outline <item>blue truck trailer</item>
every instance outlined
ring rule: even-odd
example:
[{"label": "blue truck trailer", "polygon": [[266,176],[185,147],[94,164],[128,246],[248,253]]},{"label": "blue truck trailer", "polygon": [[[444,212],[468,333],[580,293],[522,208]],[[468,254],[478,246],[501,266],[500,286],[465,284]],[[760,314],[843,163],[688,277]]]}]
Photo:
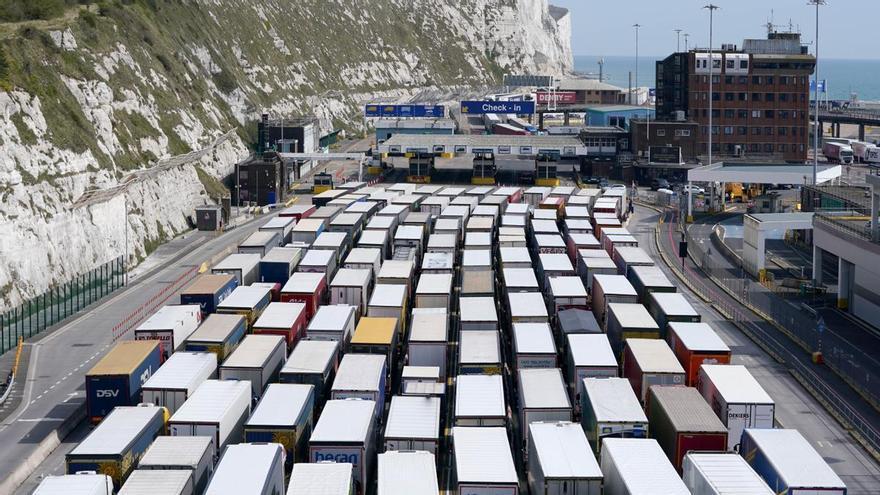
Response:
[{"label": "blue truck trailer", "polygon": [[162,352],[159,340],[121,341],[103,357],[86,375],[85,380],[87,416],[94,423],[99,422],[117,406],[131,406],[141,402],[141,387],[159,367],[162,363]]},{"label": "blue truck trailer", "polygon": [[199,304],[203,315],[207,316],[216,312],[217,305],[233,292],[233,290],[239,285],[235,276],[228,274],[202,274],[197,277],[194,282],[184,289],[180,295],[180,304],[184,305],[195,304]]}]

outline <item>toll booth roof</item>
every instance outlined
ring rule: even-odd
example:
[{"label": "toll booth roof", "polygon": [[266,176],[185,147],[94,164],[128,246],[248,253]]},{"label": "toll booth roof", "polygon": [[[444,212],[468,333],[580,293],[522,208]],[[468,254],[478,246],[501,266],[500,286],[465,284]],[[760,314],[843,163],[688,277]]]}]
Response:
[{"label": "toll booth roof", "polygon": [[[728,163],[721,162],[688,170],[688,180],[696,182],[723,182],[761,184],[790,184],[801,185],[812,184],[813,165],[807,165],[772,163]],[[824,183],[841,176],[841,165],[818,165],[816,183]]]}]

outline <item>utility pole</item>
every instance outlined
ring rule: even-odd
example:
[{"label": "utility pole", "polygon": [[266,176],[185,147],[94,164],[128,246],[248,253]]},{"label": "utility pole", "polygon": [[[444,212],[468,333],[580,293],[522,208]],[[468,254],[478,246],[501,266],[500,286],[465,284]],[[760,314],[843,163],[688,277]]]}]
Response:
[{"label": "utility pole", "polygon": [[688,52],[689,50],[689,36],[691,36],[687,33],[684,33],[683,36],[685,40],[685,52]]},{"label": "utility pole", "polygon": [[815,89],[814,93],[815,103],[814,130],[814,154],[812,180],[814,187],[817,183],[819,143],[819,132],[820,128],[819,117],[819,29],[819,7],[826,4],[826,0],[809,0],[809,5],[815,5],[816,10],[815,19],[815,55],[816,59],[815,72]]},{"label": "utility pole", "polygon": [[123,194],[124,208],[124,253],[125,251],[123,268],[124,270],[124,285],[128,285],[128,255],[129,251],[128,244],[128,220],[129,216],[127,198],[127,191]]},{"label": "utility pole", "polygon": [[598,60],[599,70],[599,82],[603,82],[604,68],[605,61],[603,57]]},{"label": "utility pole", "polygon": [[[714,68],[713,37],[713,33],[714,11],[719,9],[718,6],[710,3],[702,8],[709,10],[710,15],[709,30],[709,46],[708,50],[709,56],[709,93],[708,97],[709,107],[708,152],[708,165],[712,166],[713,150],[713,102],[714,96],[713,92]],[[693,221],[693,200],[692,187],[688,187],[688,221]],[[692,186],[691,180],[687,185]]]},{"label": "utility pole", "polygon": [[683,30],[681,29],[674,29],[675,34],[676,32],[677,38],[677,46],[676,51],[677,53],[680,52],[680,42],[681,34]]}]

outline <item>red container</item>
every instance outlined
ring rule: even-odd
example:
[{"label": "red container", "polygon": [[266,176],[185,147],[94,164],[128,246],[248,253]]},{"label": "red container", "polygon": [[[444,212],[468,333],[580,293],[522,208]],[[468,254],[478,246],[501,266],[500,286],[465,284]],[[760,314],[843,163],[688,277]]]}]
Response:
[{"label": "red container", "polygon": [[630,338],[625,341],[623,360],[623,376],[629,380],[638,398],[643,403],[649,399],[649,391],[652,387],[672,385],[679,386],[684,385],[685,379],[685,372],[664,340],[652,339],[634,339]]},{"label": "red container", "polygon": [[728,432],[713,410],[695,388],[675,386],[655,386],[650,389],[650,397],[648,415],[650,436],[656,439],[680,474],[684,454],[694,451],[722,452],[727,450],[727,442]]},{"label": "red container", "polygon": [[253,329],[253,334],[274,335],[284,336],[288,349],[292,349],[304,334],[307,322],[306,315],[306,307],[304,303],[290,302],[278,302],[269,304],[255,323]]},{"label": "red container", "polygon": [[306,218],[316,211],[316,207],[313,205],[302,204],[304,205],[293,205],[281,211],[278,216],[281,217],[290,217],[295,218],[298,223],[302,218]]},{"label": "red container", "polygon": [[300,302],[306,305],[305,315],[306,323],[316,314],[318,306],[325,303],[327,291],[327,283],[325,273],[299,272],[294,272],[281,291],[280,302]]},{"label": "red container", "polygon": [[691,386],[696,386],[699,376],[699,372],[701,364],[730,364],[731,356],[731,350],[717,335],[707,323],[677,322],[670,322],[667,338],[669,344],[686,373],[686,385]]}]

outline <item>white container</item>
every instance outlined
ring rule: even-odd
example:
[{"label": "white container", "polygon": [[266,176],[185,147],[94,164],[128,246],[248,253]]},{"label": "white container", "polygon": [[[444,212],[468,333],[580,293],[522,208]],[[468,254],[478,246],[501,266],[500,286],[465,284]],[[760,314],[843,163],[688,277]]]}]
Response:
[{"label": "white container", "polygon": [[258,230],[260,231],[254,232],[239,244],[238,249],[238,253],[243,254],[257,254],[262,257],[270,250],[281,245],[282,238],[279,232],[273,231],[268,231]]},{"label": "white container", "polygon": [[558,253],[542,253],[538,255],[539,259],[538,266],[538,278],[544,288],[549,290],[549,279],[555,277],[566,277],[577,276],[568,254]]},{"label": "white container", "polygon": [[311,245],[319,235],[323,232],[327,222],[326,218],[313,218],[309,217],[300,220],[293,228],[291,234],[291,241],[296,242],[302,242]]},{"label": "white container", "polygon": [[238,381],[208,380],[202,384],[190,398],[171,417],[168,423],[169,434],[173,436],[207,436],[212,438],[217,450],[220,451],[229,443],[241,442],[244,422],[250,414],[251,398],[251,385],[246,381]]},{"label": "white container", "polygon": [[436,220],[434,226],[434,234],[441,234],[454,235],[456,238],[456,245],[462,239],[462,228],[461,219],[457,217],[441,217]]},{"label": "white container", "polygon": [[438,196],[432,196],[424,199],[420,206],[420,211],[429,213],[435,216],[439,216],[444,208],[449,204],[450,200],[448,197]]},{"label": "white container", "polygon": [[689,491],[655,439],[607,438],[602,450],[600,463],[604,478],[604,495],[691,495]]},{"label": "white container", "polygon": [[488,249],[465,249],[462,254],[462,259],[461,266],[464,271],[473,271],[490,270],[492,267],[492,252]]},{"label": "white container", "polygon": [[[381,259],[384,260],[390,256],[391,252],[391,235],[389,230],[374,229],[376,230],[366,230],[362,232],[356,244],[356,247],[370,249],[379,249],[381,254]],[[391,218],[389,217],[378,217],[381,218]]]},{"label": "white container", "polygon": [[631,268],[637,266],[655,266],[653,258],[643,249],[639,247],[627,246],[617,246],[612,253],[612,258],[615,262],[621,275],[627,276]]},{"label": "white container", "polygon": [[375,439],[376,403],[370,400],[351,399],[349,400],[332,400],[328,401],[312,434],[309,443],[309,462],[318,463],[327,461],[339,463],[348,463],[353,466],[354,480],[359,488],[356,493],[365,493],[371,482],[369,477],[376,453]]},{"label": "white container", "polygon": [[525,216],[530,213],[530,206],[534,206],[527,203],[509,203],[504,210],[504,214],[511,215],[520,215]]},{"label": "white container", "polygon": [[216,454],[214,441],[211,437],[193,436],[159,436],[153,442],[138,462],[138,470],[155,470],[162,472],[169,470],[185,470],[189,472],[193,488],[195,493],[202,493],[206,487],[214,471],[214,461]]},{"label": "white container", "polygon": [[525,215],[505,214],[501,216],[501,227],[515,227],[524,228],[527,224],[526,217]]},{"label": "white container", "polygon": [[684,456],[682,468],[682,477],[685,484],[692,493],[711,495],[725,495],[733,493],[739,495],[775,495],[761,478],[740,455],[733,453],[709,453],[691,452]]},{"label": "white container", "polygon": [[602,472],[580,425],[569,422],[534,422],[529,425],[528,480],[531,493],[551,495],[601,495],[602,479]]},{"label": "white container", "polygon": [[601,249],[601,245],[593,234],[593,227],[589,220],[583,219],[566,219],[564,222],[564,230],[572,244],[579,248],[590,249]]},{"label": "white container", "polygon": [[235,253],[229,255],[212,267],[211,273],[216,274],[232,274],[236,279],[239,286],[248,285],[258,281],[259,268],[259,264],[261,257],[259,254],[245,254]]},{"label": "white container", "polygon": [[618,303],[614,302],[607,305],[605,330],[613,349],[618,353],[622,351],[624,343],[627,339],[637,338],[658,339],[662,336],[660,329],[654,319],[643,305],[636,303]]},{"label": "white container", "polygon": [[630,281],[639,294],[639,301],[645,303],[648,295],[652,292],[674,292],[677,290],[676,285],[671,282],[660,267],[656,266],[636,266],[630,269],[627,276]]},{"label": "white container", "polygon": [[167,408],[169,414],[173,414],[204,381],[216,377],[217,371],[217,355],[209,352],[176,352],[142,385],[142,402],[149,403]]},{"label": "white container", "polygon": [[492,233],[495,229],[495,219],[498,214],[498,210],[496,206],[481,205],[476,208],[474,213],[468,221],[466,228],[466,232],[479,232]]},{"label": "white container", "polygon": [[411,294],[411,288],[415,285],[413,280],[414,276],[415,265],[412,260],[385,260],[380,269],[377,283],[384,284],[394,284],[405,285],[407,288],[407,292]]},{"label": "white container", "polygon": [[701,316],[681,293],[667,293],[655,292],[648,295],[645,305],[650,313],[661,329],[661,334],[665,337],[667,330],[667,326],[669,322],[697,322],[701,321]]},{"label": "white container", "polygon": [[553,313],[557,315],[559,311],[566,309],[573,308],[587,309],[587,292],[585,287],[581,278],[577,276],[555,276],[549,278],[551,295],[553,304]]},{"label": "white container", "polygon": [[334,260],[337,266],[341,264],[348,251],[351,241],[349,234],[342,232],[327,232],[325,231],[317,237],[310,247],[310,251],[319,250],[330,251],[334,253]]},{"label": "white container", "polygon": [[343,268],[356,269],[366,269],[370,271],[370,276],[374,284],[381,266],[382,253],[380,249],[376,248],[370,248],[358,247],[351,250],[343,263]]},{"label": "white container", "polygon": [[[496,295],[496,286],[495,273],[489,265],[480,269],[469,268],[463,264],[463,269],[461,277],[461,284],[459,294],[460,297],[488,297],[494,299]],[[465,251],[465,255],[474,251]],[[467,255],[464,259],[467,260]]]},{"label": "white container", "polygon": [[454,427],[452,431],[457,485],[457,495],[518,495],[518,479],[505,427]]},{"label": "white container", "polygon": [[526,323],[518,322],[513,324],[513,347],[516,369],[543,368],[555,368],[557,364],[557,354],[552,332],[548,323]]},{"label": "white container", "polygon": [[457,247],[457,237],[452,234],[443,234],[435,233],[430,235],[429,239],[426,252],[445,253],[455,254]]},{"label": "white container", "polygon": [[454,426],[497,426],[504,427],[507,423],[507,412],[502,377],[498,375],[459,375],[456,379],[454,421]]},{"label": "white container", "polygon": [[623,374],[631,383],[636,394],[643,403],[647,400],[649,388],[654,385],[682,385],[686,383],[685,371],[666,342],[658,339],[629,338],[625,343],[625,350],[622,364]]},{"label": "white container", "polygon": [[190,471],[177,469],[161,471],[135,469],[131,474],[116,495],[191,495],[195,493]]},{"label": "white container", "polygon": [[452,274],[455,267],[455,255],[451,252],[426,252],[423,256],[421,267],[421,274],[432,273],[447,273]]},{"label": "white container", "polygon": [[559,235],[560,233],[557,224],[555,220],[545,220],[533,219],[531,222],[531,227],[532,231],[535,235],[550,234],[554,234]]},{"label": "white container", "polygon": [[392,451],[383,453],[378,455],[377,481],[378,485],[377,495],[437,495],[439,491],[435,454],[421,451],[397,452]]},{"label": "white container", "polygon": [[331,304],[347,304],[359,308],[359,315],[365,315],[367,311],[367,304],[369,297],[369,292],[371,277],[369,270],[359,270],[343,268],[337,271],[330,284]]},{"label": "white container", "polygon": [[448,339],[448,314],[444,308],[413,308],[412,313],[412,322],[407,347],[408,365],[413,366],[437,366],[442,377],[446,376],[447,351]]},{"label": "white container", "polygon": [[412,450],[425,451],[437,455],[440,439],[440,421],[441,401],[440,397],[396,396],[392,398],[383,437],[384,451],[401,451]]},{"label": "white container", "polygon": [[562,237],[558,234],[540,234],[535,236],[535,245],[539,254],[556,254],[567,255],[567,246]]},{"label": "white container", "polygon": [[285,475],[284,471],[285,459],[282,447],[278,443],[246,444],[229,445],[224,452],[219,462],[215,473],[204,495],[270,495],[283,494],[285,487]]},{"label": "white container", "polygon": [[297,269],[298,272],[309,273],[319,273],[326,274],[328,278],[332,277],[335,273],[337,268],[336,257],[335,253],[330,250],[313,250],[309,249],[304,255]]},{"label": "white container", "polygon": [[421,308],[440,308],[449,309],[450,298],[452,291],[452,286],[453,278],[451,274],[423,274],[420,278],[416,289],[415,303],[414,307]]},{"label": "white container", "polygon": [[287,351],[286,342],[282,336],[272,335],[252,335],[246,336],[238,347],[220,366],[219,376],[221,380],[246,380],[251,382],[252,397],[259,398],[269,383],[276,380],[286,359]]},{"label": "white container", "polygon": [[510,317],[512,322],[534,322],[538,323],[545,322],[549,322],[549,318],[547,310],[542,294],[538,292],[518,292],[518,293],[508,293],[508,305]]},{"label": "white container", "polygon": [[523,247],[502,247],[499,249],[500,253],[501,265],[502,269],[515,268],[520,268],[533,269],[533,262],[527,248]]},{"label": "white container", "polygon": [[384,411],[384,403],[386,375],[386,361],[384,355],[373,355],[348,353],[344,355],[331,388],[331,400],[354,398],[371,400],[379,404],[380,413]]},{"label": "white container", "polygon": [[319,409],[326,400],[338,365],[340,347],[338,341],[332,340],[301,340],[290,354],[287,361],[281,371],[279,377],[280,383],[312,384],[315,388],[315,402]]},{"label": "white container", "polygon": [[112,479],[109,476],[101,474],[90,474],[84,473],[79,474],[56,476],[48,476],[43,479],[32,495],[112,495],[114,491]]},{"label": "white container", "polygon": [[628,380],[621,378],[586,378],[580,381],[581,399],[581,424],[595,452],[600,454],[605,439],[611,437],[624,437],[645,438],[648,434],[648,420],[644,411]]},{"label": "white container", "polygon": [[244,426],[245,442],[279,442],[285,450],[285,456],[293,460],[306,459],[306,443],[312,428],[313,411],[315,406],[315,387],[310,384],[292,384],[272,383],[267,388],[265,393]]},{"label": "white container", "polygon": [[461,225],[464,227],[472,209],[470,205],[452,204],[443,209],[439,218],[455,218],[459,219]]},{"label": "white container", "polygon": [[197,304],[191,305],[170,305],[162,307],[134,330],[134,340],[160,340],[164,360],[168,358],[171,354],[183,347],[185,341],[195,330],[202,321],[201,307]]},{"label": "white container", "polygon": [[743,436],[741,454],[775,493],[789,495],[845,495],[847,491],[846,485],[824,459],[802,435],[797,429],[746,429]]},{"label": "white container", "polygon": [[575,403],[579,404],[582,391],[583,378],[589,378],[618,377],[618,363],[606,335],[602,334],[568,334],[567,338],[566,371],[567,381]]},{"label": "white container", "polygon": [[465,237],[464,249],[492,249],[492,237],[490,232],[476,231],[467,231]]},{"label": "white container", "polygon": [[[596,250],[579,250],[578,263],[578,275],[585,280],[588,289],[592,289],[595,275],[617,275],[617,266],[609,256],[604,251]],[[591,257],[593,256],[585,256],[586,253],[601,253],[601,256]]]},{"label": "white container", "polygon": [[498,317],[494,298],[488,297],[459,297],[460,329],[462,332],[475,330],[499,330]]},{"label": "white container", "polygon": [[[380,210],[377,214],[377,216],[388,216],[396,218],[398,223],[402,223],[405,218],[410,210],[409,205],[399,204],[389,204]],[[391,198],[392,200],[395,198]]]},{"label": "white container", "polygon": [[503,270],[504,286],[507,292],[539,292],[540,288],[533,268],[506,268]]},{"label": "white container", "polygon": [[524,191],[523,196],[524,202],[535,208],[545,199],[550,195],[552,188],[539,186],[534,186]]},{"label": "white container", "polygon": [[406,329],[406,323],[407,295],[405,286],[396,284],[377,284],[374,289],[368,305],[367,315],[371,317],[389,317],[398,319],[398,329],[401,333],[405,333]]},{"label": "white container", "polygon": [[[520,425],[525,426],[537,421],[572,421],[573,412],[571,404],[560,369],[554,368],[548,369],[524,369],[518,370],[517,382],[518,384]],[[522,440],[526,448],[524,452],[528,452],[528,432],[521,429]]]},{"label": "white container", "polygon": [[607,305],[611,303],[638,303],[638,295],[635,290],[626,278],[621,275],[601,275],[597,274],[592,277],[592,309],[597,319],[605,329]]},{"label": "white container", "polygon": [[581,206],[566,205],[564,208],[564,218],[569,219],[589,219],[590,217],[589,211],[587,207]]},{"label": "white container", "polygon": [[349,463],[325,462],[321,463],[300,463],[294,464],[290,477],[286,495],[350,495],[354,494],[353,471],[353,466]]},{"label": "white container", "polygon": [[500,374],[502,370],[502,363],[499,332],[492,330],[487,331],[475,330],[460,332],[459,353],[459,374]]},{"label": "white container", "polygon": [[396,230],[399,222],[397,215],[384,215],[378,214],[369,220],[365,230]]},{"label": "white container", "polygon": [[728,428],[728,448],[732,450],[737,449],[741,440],[743,431],[747,428],[775,428],[775,403],[744,365],[713,365],[703,364],[699,369],[698,389],[724,425]]},{"label": "white container", "polygon": [[282,246],[288,243],[291,239],[291,233],[293,228],[297,223],[295,218],[278,216],[268,220],[258,229],[261,231],[277,232],[279,236],[279,245]]},{"label": "white container", "polygon": [[310,322],[305,333],[309,339],[320,340],[335,340],[343,344],[349,342],[353,333],[355,328],[356,312],[357,308],[351,305],[342,304],[338,305],[328,305],[320,306],[317,312]]}]

